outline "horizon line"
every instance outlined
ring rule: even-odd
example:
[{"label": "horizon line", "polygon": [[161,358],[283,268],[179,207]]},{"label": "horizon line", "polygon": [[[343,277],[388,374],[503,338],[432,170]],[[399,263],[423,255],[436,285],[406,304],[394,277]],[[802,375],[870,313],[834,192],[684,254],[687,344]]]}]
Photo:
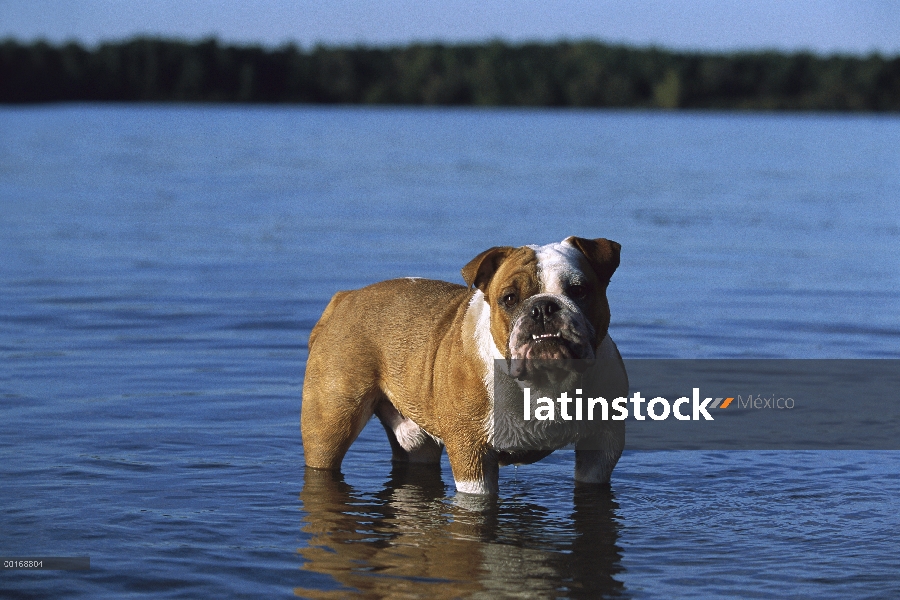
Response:
[{"label": "horizon line", "polygon": [[242,48],[255,48],[271,51],[293,48],[306,53],[319,49],[328,50],[352,49],[359,50],[394,50],[418,47],[483,47],[498,44],[508,47],[547,46],[590,44],[642,52],[658,52],[677,55],[712,56],[773,55],[789,56],[806,55],[818,58],[855,58],[859,59],[876,58],[887,60],[900,59],[900,51],[892,53],[875,50],[865,52],[853,51],[824,51],[805,48],[787,49],[767,46],[725,49],[697,48],[682,48],[660,44],[645,44],[611,41],[596,37],[560,37],[552,40],[540,38],[515,40],[499,37],[494,37],[465,40],[422,39],[403,42],[319,42],[307,44],[297,41],[284,41],[277,43],[238,41],[232,41],[214,34],[194,37],[174,35],[148,34],[136,34],[122,37],[113,37],[93,42],[71,38],[56,41],[38,36],[27,40],[13,36],[0,36],[0,44],[12,43],[27,46],[43,44],[53,47],[63,47],[74,44],[88,50],[96,50],[104,46],[125,44],[136,41],[153,41],[184,44],[193,46],[213,42],[223,47]]}]

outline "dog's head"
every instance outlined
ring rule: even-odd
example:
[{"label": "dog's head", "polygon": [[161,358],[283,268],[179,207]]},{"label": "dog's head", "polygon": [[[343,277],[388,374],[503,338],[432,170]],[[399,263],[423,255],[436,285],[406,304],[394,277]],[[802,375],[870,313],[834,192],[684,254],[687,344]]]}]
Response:
[{"label": "dog's head", "polygon": [[461,270],[467,285],[480,289],[490,309],[490,333],[497,348],[505,355],[510,375],[520,380],[532,381],[541,377],[555,379],[552,370],[577,371],[595,357],[596,350],[607,334],[611,316],[605,290],[620,261],[620,244],[603,238],[589,239],[570,237],[561,242],[543,246],[495,247],[479,254]]}]

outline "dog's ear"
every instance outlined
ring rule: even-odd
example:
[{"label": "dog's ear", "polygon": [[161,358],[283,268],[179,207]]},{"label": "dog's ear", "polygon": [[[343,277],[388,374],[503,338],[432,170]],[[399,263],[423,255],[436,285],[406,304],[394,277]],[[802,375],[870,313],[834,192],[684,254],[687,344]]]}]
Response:
[{"label": "dog's ear", "polygon": [[585,255],[601,282],[607,283],[619,265],[621,245],[616,242],[604,238],[592,239],[594,240],[571,236],[565,240],[578,249]]},{"label": "dog's ear", "polygon": [[461,269],[462,276],[469,288],[475,287],[485,292],[490,281],[502,262],[515,248],[507,246],[501,247],[493,247],[479,254]]}]

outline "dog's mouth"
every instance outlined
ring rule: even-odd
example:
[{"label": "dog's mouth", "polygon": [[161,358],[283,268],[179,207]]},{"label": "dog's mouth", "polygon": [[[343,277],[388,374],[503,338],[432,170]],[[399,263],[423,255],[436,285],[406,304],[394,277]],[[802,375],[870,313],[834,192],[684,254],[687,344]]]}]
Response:
[{"label": "dog's mouth", "polygon": [[540,294],[523,303],[518,313],[513,319],[509,338],[507,359],[510,375],[520,381],[563,380],[573,372],[581,372],[588,367],[584,363],[594,358],[595,333],[590,323],[578,307],[567,298],[548,294]]},{"label": "dog's mouth", "polygon": [[531,339],[519,347],[519,352],[523,354],[523,358],[534,360],[560,360],[574,358],[576,357],[574,345],[574,340],[567,339],[560,330],[553,333],[548,333],[532,334]]},{"label": "dog's mouth", "polygon": [[587,358],[584,354],[584,349],[578,340],[569,339],[562,331],[548,333],[533,333],[530,339],[518,345],[514,354],[509,357],[509,374],[518,380],[534,379],[542,374],[552,379],[554,372],[570,372],[579,370],[579,359]]},{"label": "dog's mouth", "polygon": [[561,339],[562,335],[561,332],[555,332],[557,333],[532,334],[532,338],[534,341],[545,340]]}]

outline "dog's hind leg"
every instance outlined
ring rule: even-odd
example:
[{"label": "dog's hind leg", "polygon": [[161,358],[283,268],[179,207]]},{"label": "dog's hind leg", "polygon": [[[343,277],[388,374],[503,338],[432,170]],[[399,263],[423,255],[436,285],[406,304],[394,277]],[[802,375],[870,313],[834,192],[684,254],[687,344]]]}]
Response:
[{"label": "dog's hind leg", "polygon": [[311,357],[304,383],[301,416],[301,426],[305,463],[311,468],[338,470],[347,451],[363,429],[373,413],[375,404],[381,395],[378,390],[353,389],[350,382],[319,375],[316,362]]},{"label": "dog's hind leg", "polygon": [[385,398],[375,405],[375,413],[385,430],[392,449],[392,461],[397,462],[406,462],[424,464],[439,464],[443,446],[411,420],[403,416],[393,405],[390,401]]}]

